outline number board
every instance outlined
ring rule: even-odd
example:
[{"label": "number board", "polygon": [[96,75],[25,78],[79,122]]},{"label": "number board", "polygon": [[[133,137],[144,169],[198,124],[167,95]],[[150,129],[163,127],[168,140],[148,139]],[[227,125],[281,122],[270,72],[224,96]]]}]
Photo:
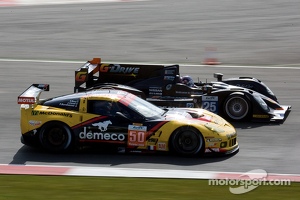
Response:
[{"label": "number board", "polygon": [[218,96],[202,96],[202,108],[210,111],[216,114],[218,113]]},{"label": "number board", "polygon": [[128,146],[140,146],[144,147],[146,143],[146,141],[147,127],[145,126],[129,125],[128,128]]}]

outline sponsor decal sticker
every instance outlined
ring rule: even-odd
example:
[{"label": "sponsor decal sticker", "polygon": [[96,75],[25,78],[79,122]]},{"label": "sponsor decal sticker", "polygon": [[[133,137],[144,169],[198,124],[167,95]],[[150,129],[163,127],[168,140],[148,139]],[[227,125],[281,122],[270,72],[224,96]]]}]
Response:
[{"label": "sponsor decal sticker", "polygon": [[87,127],[84,127],[84,131],[79,133],[79,138],[82,139],[92,140],[109,141],[124,141],[125,139],[125,135],[123,134],[111,133],[93,132],[91,130],[88,132],[86,131]]},{"label": "sponsor decal sticker", "polygon": [[218,97],[216,96],[202,96],[202,108],[210,111],[214,113],[218,113]]},{"label": "sponsor decal sticker", "polygon": [[217,146],[218,143],[208,142],[207,145],[209,147],[213,147]]},{"label": "sponsor decal sticker", "polygon": [[166,87],[166,90],[170,90],[172,88],[172,84],[168,84]]},{"label": "sponsor decal sticker", "polygon": [[137,74],[139,73],[139,69],[141,68],[137,67],[122,67],[121,65],[117,64],[102,64],[99,71],[103,73],[107,72],[111,73],[115,73],[132,74]]},{"label": "sponsor decal sticker", "polygon": [[40,121],[30,120],[29,123],[31,126],[37,126],[41,125],[42,122]]},{"label": "sponsor decal sticker", "polygon": [[245,88],[249,88],[249,89],[253,88],[253,85],[249,84],[236,84],[236,86]]},{"label": "sponsor decal sticker", "polygon": [[33,97],[18,97],[18,104],[34,104],[35,102],[35,98]]},{"label": "sponsor decal sticker", "polygon": [[47,90],[49,86],[49,84],[38,84],[37,87],[44,90]]},{"label": "sponsor decal sticker", "polygon": [[162,94],[162,88],[160,87],[149,87],[149,95],[157,95],[161,96]]},{"label": "sponsor decal sticker", "polygon": [[68,113],[54,112],[37,111],[35,111],[35,110],[31,112],[31,115],[35,116],[38,115],[56,115],[66,117],[72,118],[72,114]]},{"label": "sponsor decal sticker", "polygon": [[154,145],[150,145],[149,147],[148,145],[148,150],[152,150],[152,151],[156,150],[156,146]]},{"label": "sponsor decal sticker", "polygon": [[186,107],[189,108],[194,108],[194,103],[186,103]]},{"label": "sponsor decal sticker", "polygon": [[220,152],[220,149],[218,148],[207,148],[206,150],[205,148],[205,153],[216,152]]},{"label": "sponsor decal sticker", "polygon": [[164,76],[164,80],[168,80],[172,81],[176,78],[173,76]]},{"label": "sponsor decal sticker", "polygon": [[168,75],[174,75],[175,74],[175,70],[171,69],[167,70],[165,70],[165,74]]},{"label": "sponsor decal sticker", "polygon": [[176,94],[190,94],[190,92],[184,91],[175,91]]},{"label": "sponsor decal sticker", "polygon": [[66,103],[61,103],[58,105],[62,106],[73,107],[77,107],[79,101],[77,100],[70,100]]},{"label": "sponsor decal sticker", "polygon": [[269,115],[259,115],[255,114],[254,113],[253,118],[269,118]]},{"label": "sponsor decal sticker", "polygon": [[206,141],[209,142],[220,142],[223,140],[220,138],[207,138]]},{"label": "sponsor decal sticker", "polygon": [[156,145],[158,146],[158,150],[166,150],[166,143],[162,142],[160,142]]}]

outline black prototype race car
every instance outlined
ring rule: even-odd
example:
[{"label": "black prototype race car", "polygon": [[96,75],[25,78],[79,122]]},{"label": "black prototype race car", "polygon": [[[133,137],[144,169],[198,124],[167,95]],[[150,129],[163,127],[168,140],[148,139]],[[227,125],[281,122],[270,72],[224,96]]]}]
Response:
[{"label": "black prototype race car", "polygon": [[252,77],[240,77],[236,78],[222,79],[223,74],[215,73],[214,76],[218,81],[207,83],[198,82],[194,83],[184,84],[179,72],[179,65],[172,65],[168,66],[149,64],[124,64],[102,63],[100,58],[96,58],[87,62],[75,72],[75,84],[74,91],[77,92],[100,88],[113,88],[127,91],[139,96],[156,105],[164,108],[177,107],[190,107],[203,108],[220,115],[232,121],[242,121],[249,120],[263,122],[275,121],[280,122],[284,121],[291,109],[290,105],[280,105],[274,93],[261,81]]}]

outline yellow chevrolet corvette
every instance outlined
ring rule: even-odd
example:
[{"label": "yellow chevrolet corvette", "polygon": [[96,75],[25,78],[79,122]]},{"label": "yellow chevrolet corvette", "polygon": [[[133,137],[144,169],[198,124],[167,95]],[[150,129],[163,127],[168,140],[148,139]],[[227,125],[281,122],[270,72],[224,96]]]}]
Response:
[{"label": "yellow chevrolet corvette", "polygon": [[64,152],[78,147],[95,145],[101,147],[113,148],[119,152],[172,152],[180,155],[187,156],[199,155],[203,153],[207,153],[230,154],[235,152],[239,149],[236,130],[233,126],[221,117],[206,110],[198,108],[174,108],[162,109],[131,93],[121,90],[108,89],[96,90],[64,95],[47,99],[40,99],[41,91],[49,91],[49,85],[45,84],[33,84],[18,96],[18,104],[21,104],[20,109],[21,114],[20,118],[21,134],[21,139],[22,143],[30,146],[40,147],[52,152]]}]

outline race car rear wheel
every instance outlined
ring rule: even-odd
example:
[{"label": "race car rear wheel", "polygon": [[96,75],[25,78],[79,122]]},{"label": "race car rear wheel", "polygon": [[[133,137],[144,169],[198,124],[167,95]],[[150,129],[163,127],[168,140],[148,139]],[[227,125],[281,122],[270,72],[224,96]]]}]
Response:
[{"label": "race car rear wheel", "polygon": [[193,156],[199,154],[203,148],[204,142],[203,138],[200,132],[195,129],[191,127],[183,127],[181,128],[175,132],[173,134],[171,138],[171,147],[174,152],[180,155],[187,156]]},{"label": "race car rear wheel", "polygon": [[229,96],[225,101],[224,106],[224,111],[227,117],[235,121],[241,121],[245,119],[249,116],[250,107],[250,103],[249,102],[244,96],[240,95],[231,95],[233,96]]},{"label": "race car rear wheel", "polygon": [[64,152],[70,149],[72,145],[72,133],[69,127],[65,124],[58,122],[49,122],[43,126],[39,135],[40,142],[43,148],[51,152]]}]

